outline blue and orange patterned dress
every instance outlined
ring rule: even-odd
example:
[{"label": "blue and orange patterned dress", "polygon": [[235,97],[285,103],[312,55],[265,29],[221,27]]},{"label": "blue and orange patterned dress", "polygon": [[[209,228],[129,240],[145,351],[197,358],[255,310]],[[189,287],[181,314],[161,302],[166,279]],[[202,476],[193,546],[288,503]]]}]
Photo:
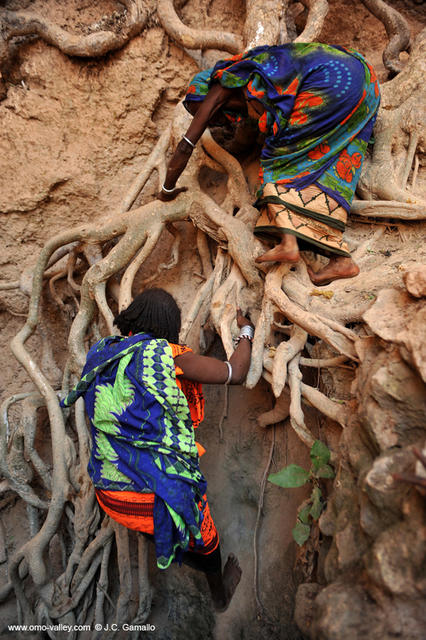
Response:
[{"label": "blue and orange patterned dress", "polygon": [[203,100],[212,84],[216,82],[227,88],[243,89],[247,100],[256,100],[264,110],[258,121],[259,128],[265,137],[260,159],[260,186],[256,205],[262,211],[254,231],[258,235],[280,235],[283,231],[295,235],[301,243],[301,248],[313,249],[319,253],[350,256],[342,237],[346,220],[360,174],[367,146],[370,140],[380,99],[379,85],[374,71],[361,54],[353,50],[319,43],[290,43],[278,46],[262,46],[218,62],[214,67],[196,75],[191,82],[184,103]]}]

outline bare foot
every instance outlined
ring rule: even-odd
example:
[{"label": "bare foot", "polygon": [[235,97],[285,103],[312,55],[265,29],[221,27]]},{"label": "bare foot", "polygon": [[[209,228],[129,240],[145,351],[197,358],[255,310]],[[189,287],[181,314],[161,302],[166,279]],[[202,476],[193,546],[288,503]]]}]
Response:
[{"label": "bare foot", "polygon": [[358,275],[360,271],[359,268],[351,258],[341,257],[334,258],[331,258],[328,264],[317,272],[315,272],[308,266],[307,268],[309,276],[313,284],[317,286],[321,286],[329,284],[335,280],[339,279],[352,278]]},{"label": "bare foot", "polygon": [[224,598],[220,599],[214,600],[214,604],[216,612],[223,612],[227,610],[237,587],[240,581],[242,573],[238,560],[235,555],[231,553],[229,555],[223,571]]},{"label": "bare foot", "polygon": [[297,263],[300,259],[300,254],[296,244],[296,247],[291,249],[284,248],[282,244],[278,244],[273,248],[263,254],[255,259],[256,263],[268,262],[270,261],[275,262],[273,261],[288,263]]}]

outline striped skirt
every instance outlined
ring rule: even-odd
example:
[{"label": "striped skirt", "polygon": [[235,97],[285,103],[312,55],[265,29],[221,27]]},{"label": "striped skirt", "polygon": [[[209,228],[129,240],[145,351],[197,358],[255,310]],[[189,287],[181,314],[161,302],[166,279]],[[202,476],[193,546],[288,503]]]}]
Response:
[{"label": "striped skirt", "polygon": [[[98,502],[102,509],[115,521],[130,529],[149,534],[155,537],[154,518],[153,519],[155,494],[126,491],[107,491],[96,488],[95,491]],[[213,553],[219,545],[219,536],[210,512],[206,496],[204,496],[205,502],[204,510],[200,501],[199,507],[203,514],[203,518],[200,529],[204,543],[204,547],[197,549],[196,553],[207,555]],[[189,547],[189,551],[193,551],[194,541],[191,535]]]}]

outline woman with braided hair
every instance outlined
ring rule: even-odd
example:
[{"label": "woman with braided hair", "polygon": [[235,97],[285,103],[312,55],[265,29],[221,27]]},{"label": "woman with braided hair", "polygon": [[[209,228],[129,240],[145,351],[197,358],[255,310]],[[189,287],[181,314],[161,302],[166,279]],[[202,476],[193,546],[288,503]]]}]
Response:
[{"label": "woman with braided hair", "polygon": [[219,536],[211,515],[206,495],[206,482],[199,466],[199,458],[206,451],[195,441],[194,432],[204,417],[204,402],[201,383],[239,384],[244,381],[250,364],[251,346],[254,331],[252,323],[238,311],[237,322],[240,332],[236,348],[228,362],[194,354],[190,348],[179,344],[181,317],[179,308],[172,296],[162,289],[147,289],[114,319],[121,334],[100,339],[89,351],[80,381],[61,404],[66,408],[83,396],[91,426],[92,448],[88,468],[100,507],[114,520],[151,538],[155,544],[158,568],[165,569],[174,561],[183,562],[205,573],[216,610],[225,611],[242,576],[237,558],[230,554],[222,572]]}]

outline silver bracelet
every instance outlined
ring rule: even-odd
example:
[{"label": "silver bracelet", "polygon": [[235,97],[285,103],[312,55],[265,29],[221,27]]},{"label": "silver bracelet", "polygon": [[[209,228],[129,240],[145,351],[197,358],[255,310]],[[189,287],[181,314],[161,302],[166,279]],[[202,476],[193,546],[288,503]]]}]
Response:
[{"label": "silver bracelet", "polygon": [[228,370],[228,377],[224,384],[227,385],[230,383],[232,377],[233,369],[232,371],[232,366],[229,361],[225,361],[226,366],[227,364]]},{"label": "silver bracelet", "polygon": [[188,138],[185,136],[184,136],[181,138],[185,141],[194,149],[196,145]]},{"label": "silver bracelet", "polygon": [[176,186],[171,189],[167,189],[164,185],[164,183],[161,188],[161,190],[165,192],[166,193],[171,193],[176,190]]},{"label": "silver bracelet", "polygon": [[250,339],[253,339],[254,335],[254,330],[253,326],[249,325],[244,325],[241,329],[240,333],[238,337],[246,337]]}]

